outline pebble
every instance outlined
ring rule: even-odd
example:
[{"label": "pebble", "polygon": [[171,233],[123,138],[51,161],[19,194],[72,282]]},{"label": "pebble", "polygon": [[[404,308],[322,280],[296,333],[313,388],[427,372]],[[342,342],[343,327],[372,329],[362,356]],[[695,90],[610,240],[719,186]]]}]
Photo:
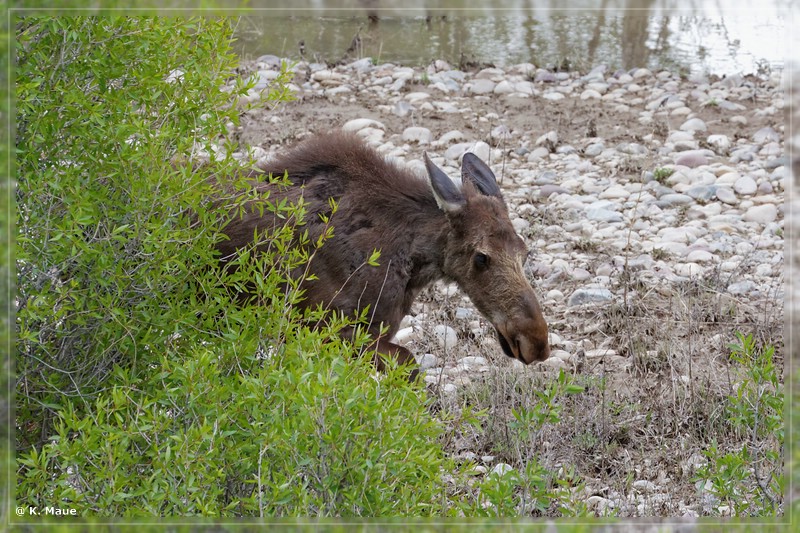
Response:
[{"label": "pebble", "polygon": [[414,327],[405,327],[398,330],[394,337],[394,342],[402,345],[417,339],[419,336]]},{"label": "pebble", "polygon": [[751,292],[755,291],[757,287],[756,283],[751,280],[745,280],[730,284],[726,287],[728,292],[734,295],[744,295]]},{"label": "pebble", "polygon": [[357,131],[362,130],[366,128],[377,128],[385,131],[385,125],[378,121],[372,119],[366,118],[361,118],[357,119],[354,119],[347,122],[341,128],[346,131]]},{"label": "pebble", "polygon": [[715,256],[710,252],[706,250],[694,250],[689,252],[686,258],[687,261],[696,263],[699,262],[709,262],[713,261]]},{"label": "pebble", "polygon": [[616,506],[612,500],[597,495],[593,495],[586,499],[586,505],[589,510],[596,512],[598,516],[602,516],[613,515],[614,509]]},{"label": "pebble", "polygon": [[707,127],[705,122],[701,119],[697,118],[693,118],[686,121],[681,125],[679,129],[683,131],[706,131]]},{"label": "pebble", "polygon": [[675,164],[693,168],[703,165],[707,165],[709,163],[709,159],[702,150],[689,150],[680,153],[675,160]]},{"label": "pebble", "polygon": [[752,195],[756,193],[757,189],[757,185],[755,181],[751,177],[747,176],[743,176],[736,180],[733,186],[734,191],[740,195]]},{"label": "pebble", "polygon": [[736,195],[732,189],[727,187],[717,187],[715,190],[715,194],[718,199],[726,204],[733,205],[738,204],[738,199]]},{"label": "pebble", "polygon": [[595,143],[591,144],[584,149],[584,154],[589,157],[595,157],[601,154],[605,149],[605,145],[599,141]]},{"label": "pebble", "polygon": [[572,307],[588,303],[603,303],[610,302],[613,298],[611,291],[605,288],[583,288],[575,291],[569,297],[567,304],[568,307]]},{"label": "pebble", "polygon": [[668,206],[679,206],[692,204],[695,200],[690,196],[685,194],[679,193],[670,193],[662,195],[659,199],[659,202]]},{"label": "pebble", "polygon": [[439,366],[440,363],[439,358],[432,354],[423,354],[415,358],[420,370],[425,370]]},{"label": "pebble", "polygon": [[402,137],[404,141],[412,142],[416,142],[420,144],[427,144],[431,142],[432,138],[432,133],[428,128],[420,127],[408,127],[403,132]]},{"label": "pebble", "polygon": [[449,160],[457,160],[466,152],[473,146],[473,143],[458,143],[449,147],[444,153],[444,157]]},{"label": "pebble", "polygon": [[548,100],[553,101],[557,101],[565,99],[565,95],[563,93],[557,92],[546,92],[542,97]]},{"label": "pebble", "polygon": [[777,142],[781,140],[780,136],[773,128],[769,127],[765,127],[758,130],[753,136],[753,141],[759,144],[762,144],[768,142]]},{"label": "pebble", "polygon": [[687,190],[686,189],[686,194],[692,198],[696,201],[707,201],[714,197],[717,190],[717,186],[700,185],[702,186],[693,187]]},{"label": "pebble", "polygon": [[472,366],[484,366],[489,364],[486,358],[479,356],[468,356],[462,358],[458,360],[459,364],[467,365]]},{"label": "pebble", "polygon": [[586,217],[590,220],[602,222],[619,222],[623,221],[623,217],[620,213],[601,207],[594,207],[588,206],[586,210]]},{"label": "pebble", "polygon": [[454,141],[465,141],[467,138],[461,131],[457,130],[452,130],[442,135],[438,140],[438,143],[443,144],[448,144]]},{"label": "pebble", "polygon": [[456,347],[458,340],[458,336],[455,330],[449,326],[440,324],[434,327],[433,333],[440,346],[443,350],[451,350]]},{"label": "pebble", "polygon": [[715,151],[719,154],[725,154],[731,149],[732,143],[728,136],[720,134],[716,134],[708,136],[707,141],[708,144],[714,147]]},{"label": "pebble", "polygon": [[481,95],[491,93],[495,90],[496,83],[488,79],[476,79],[469,87],[469,92],[474,94]]},{"label": "pebble", "polygon": [[551,184],[546,184],[541,187],[539,191],[539,195],[543,198],[547,198],[553,194],[565,194],[569,192],[568,190],[560,186]]},{"label": "pebble", "polygon": [[491,473],[496,475],[501,476],[514,471],[514,469],[511,465],[504,463],[499,463],[492,468]]},{"label": "pebble", "polygon": [[763,225],[775,221],[778,214],[776,205],[772,203],[767,203],[769,204],[756,205],[749,208],[746,212],[743,217],[744,220],[752,222],[756,222]]}]

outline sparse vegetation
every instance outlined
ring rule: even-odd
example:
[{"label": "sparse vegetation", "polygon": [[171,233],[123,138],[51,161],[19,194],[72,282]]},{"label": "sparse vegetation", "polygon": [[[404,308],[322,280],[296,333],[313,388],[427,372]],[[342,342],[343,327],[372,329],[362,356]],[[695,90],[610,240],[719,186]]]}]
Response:
[{"label": "sparse vegetation", "polygon": [[666,167],[658,167],[653,172],[653,178],[657,181],[662,184],[666,184],[666,179],[670,177],[674,173],[674,169]]},{"label": "sparse vegetation", "polygon": [[582,252],[597,252],[599,248],[598,243],[594,241],[590,238],[586,237],[572,243],[572,246],[574,250]]},{"label": "sparse vegetation", "polygon": [[654,248],[651,253],[652,256],[654,260],[658,261],[660,260],[664,260],[668,259],[670,255],[667,251],[662,248]]},{"label": "sparse vegetation", "polygon": [[723,415],[732,434],[731,438],[719,441],[715,438],[704,453],[709,462],[698,471],[697,479],[718,500],[711,511],[734,516],[778,516],[782,510],[781,496],[785,487],[783,452],[784,448],[784,395],[781,381],[782,369],[776,364],[774,346],[756,346],[753,336],[737,333],[737,343],[731,344],[731,359],[737,366]]}]

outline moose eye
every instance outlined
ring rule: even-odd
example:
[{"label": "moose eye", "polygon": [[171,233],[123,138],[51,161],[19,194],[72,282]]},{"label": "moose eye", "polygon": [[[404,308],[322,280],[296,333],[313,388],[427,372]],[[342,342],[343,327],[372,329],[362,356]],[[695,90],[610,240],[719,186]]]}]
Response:
[{"label": "moose eye", "polygon": [[480,269],[486,269],[489,265],[489,258],[486,254],[478,252],[474,257],[474,263],[476,267]]}]

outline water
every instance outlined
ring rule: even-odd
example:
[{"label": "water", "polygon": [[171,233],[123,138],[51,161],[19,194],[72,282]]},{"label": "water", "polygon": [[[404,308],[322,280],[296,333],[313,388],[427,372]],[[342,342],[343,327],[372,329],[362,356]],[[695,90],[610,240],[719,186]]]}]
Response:
[{"label": "water", "polygon": [[377,61],[409,65],[424,65],[435,59],[444,59],[457,67],[493,64],[499,66],[528,62],[542,67],[587,70],[601,63],[613,69],[641,67],[718,75],[763,73],[783,68],[789,45],[786,19],[781,17],[779,8],[766,6],[758,10],[732,9],[726,5],[725,9],[668,9],[656,6],[645,9],[565,10],[496,9],[488,11],[443,11],[414,8],[410,10],[378,11],[379,22],[370,22],[366,9],[305,11],[267,11],[240,19],[237,29],[237,51],[247,59],[265,54],[328,63],[371,57]]}]

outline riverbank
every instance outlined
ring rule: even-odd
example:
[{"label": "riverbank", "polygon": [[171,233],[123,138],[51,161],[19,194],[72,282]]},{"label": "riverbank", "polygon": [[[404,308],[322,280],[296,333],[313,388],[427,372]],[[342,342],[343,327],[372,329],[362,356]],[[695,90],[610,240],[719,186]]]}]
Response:
[{"label": "riverbank", "polygon": [[[454,285],[439,283],[424,292],[396,338],[415,353],[440,407],[456,411],[463,402],[473,402],[506,420],[511,407],[527,402],[510,383],[541,384],[561,370],[599,385],[566,407],[562,423],[539,436],[538,460],[554,471],[571,464],[586,483],[581,496],[598,515],[612,511],[622,516],[697,516],[730,514],[730,509],[691,479],[704,463],[709,418],[736,385],[728,346],[737,331],[754,336],[761,345],[774,344],[781,365],[784,351],[784,202],[790,174],[784,141],[787,102],[778,72],[766,77],[684,78],[675,73],[641,68],[614,72],[599,66],[588,72],[553,72],[529,64],[464,72],[440,60],[422,69],[375,63],[367,58],[333,68],[323,64],[297,63],[291,89],[297,100],[272,109],[260,103],[260,94],[277,75],[278,57],[264,56],[243,66],[243,76],[258,75],[260,84],[242,101],[252,104],[231,134],[244,146],[250,146],[256,158],[267,158],[310,133],[341,127],[356,132],[382,153],[423,173],[422,151],[452,176],[459,176],[459,157],[469,149],[491,164],[503,189],[514,225],[533,252],[525,270],[540,297],[551,332],[552,358],[528,368],[503,356],[488,324]],[[463,432],[449,445],[452,455],[477,462],[476,476],[513,460],[498,453],[494,434],[484,426],[483,431]]]}]

